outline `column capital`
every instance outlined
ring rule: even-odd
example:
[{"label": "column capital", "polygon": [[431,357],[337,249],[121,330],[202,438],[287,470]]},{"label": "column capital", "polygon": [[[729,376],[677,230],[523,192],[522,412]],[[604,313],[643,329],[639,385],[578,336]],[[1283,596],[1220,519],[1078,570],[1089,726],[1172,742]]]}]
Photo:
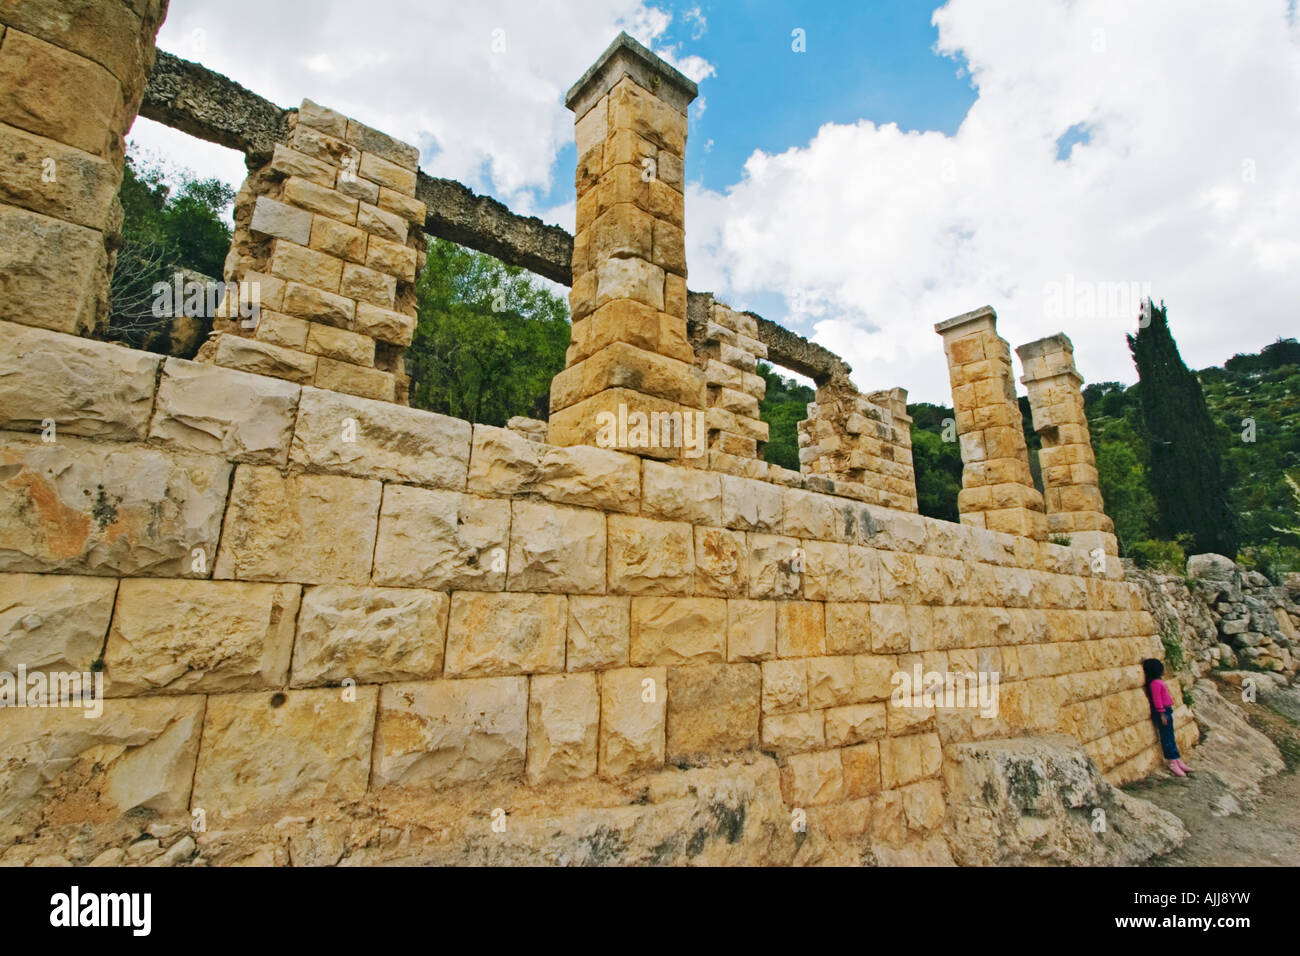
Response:
[{"label": "column capital", "polygon": [[996,332],[996,313],[992,307],[987,305],[977,309],[934,324],[935,331],[946,338],[952,335],[963,335],[967,333],[984,329]]},{"label": "column capital", "polygon": [[626,76],[684,115],[698,92],[698,85],[623,31],[610,45],[567,93],[565,99],[565,106],[580,117]]}]

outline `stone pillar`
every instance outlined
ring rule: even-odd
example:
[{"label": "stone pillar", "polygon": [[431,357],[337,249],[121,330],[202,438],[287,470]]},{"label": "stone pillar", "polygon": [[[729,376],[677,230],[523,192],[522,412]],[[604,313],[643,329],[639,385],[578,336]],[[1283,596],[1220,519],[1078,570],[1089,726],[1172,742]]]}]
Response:
[{"label": "stone pillar", "polygon": [[934,329],[942,336],[949,367],[956,421],[963,462],[963,489],[958,496],[962,523],[1047,540],[1047,525],[1042,495],[1034,486],[1020,411],[1014,389],[1009,344],[997,334],[995,311],[987,306],[936,324]]},{"label": "stone pillar", "polygon": [[868,503],[916,513],[918,509],[911,450],[911,418],[906,411],[906,389],[898,388],[862,395],[849,382],[833,379],[817,387],[816,403],[808,405],[808,418],[798,423],[801,472],[861,486]]},{"label": "stone pillar", "polygon": [[1071,545],[1091,551],[1097,548],[1110,555],[1119,554],[1112,520],[1105,514],[1081,389],[1082,379],[1075,367],[1072,343],[1065,334],[1056,334],[1016,348],[1024,373],[1021,380],[1027,389],[1035,429],[1042,439],[1040,459],[1049,534],[1069,537]]},{"label": "stone pillar", "polygon": [[663,447],[663,429],[650,426],[651,445],[644,441],[647,432],[620,426],[613,437],[601,426],[612,420],[637,422],[641,415],[662,423],[706,408],[705,376],[696,366],[686,327],[686,268],[684,246],[684,156],[687,128],[687,108],[697,91],[695,84],[625,34],[621,34],[566,96],[566,105],[574,112],[577,147],[577,215],[570,300],[573,327],[566,368],[552,381],[549,440],[552,444],[598,444],[662,458],[679,457],[680,448]]},{"label": "stone pillar", "polygon": [[758,360],[767,358],[767,347],[757,340],[757,324],[753,315],[735,311],[706,293],[688,293],[688,330],[697,366],[703,369],[707,387],[707,439],[710,469],[729,472],[745,471],[745,461],[761,461],[763,449],[769,437],[769,426],[760,419],[760,404],[766,392],[766,382],[756,371]]},{"label": "stone pillar", "polygon": [[25,0],[0,4],[0,318],[75,334],[100,333],[107,322],[109,278],[120,237],[121,209],[117,197],[124,166],[124,138],[136,116],[155,53],[155,37],[167,10],[167,0]]},{"label": "stone pillar", "polygon": [[[276,145],[268,163],[251,171],[236,198],[234,239],[225,265],[226,281],[240,283],[240,298],[228,296],[214,322],[214,334],[196,356],[202,361],[374,399],[407,404],[409,388],[402,357],[416,326],[415,278],[425,259],[425,205],[414,198],[419,164],[417,149],[306,99],[290,118],[288,142]],[[258,304],[256,320],[246,317],[254,293]]]}]

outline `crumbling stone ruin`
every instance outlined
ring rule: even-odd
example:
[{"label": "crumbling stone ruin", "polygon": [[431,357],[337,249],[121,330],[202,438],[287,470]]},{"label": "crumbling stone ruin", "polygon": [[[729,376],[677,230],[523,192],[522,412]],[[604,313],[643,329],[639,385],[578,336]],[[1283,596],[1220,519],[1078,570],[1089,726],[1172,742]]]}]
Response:
[{"label": "crumbling stone ruin", "polygon": [[[1063,336],[1021,355],[1044,448],[1045,497],[1034,488],[1006,349],[989,308],[938,325],[950,364],[966,472],[959,524],[918,516],[904,390],[856,391],[844,361],[767,321],[686,289],[683,156],[692,83],[628,37],[620,36],[568,95],[579,145],[575,238],[419,171],[415,149],[312,101],[286,112],[206,70],[152,50],[164,3],[84,0],[89,20],[60,18],[56,2],[28,0],[0,11],[0,235],[0,671],[48,677],[52,706],[0,706],[0,858],[5,862],[375,863],[380,862],[720,863],[997,861],[1000,846],[1031,854],[994,779],[1014,764],[1071,787],[1027,812],[1070,821],[1052,852],[1065,859],[1125,861],[1175,845],[1179,827],[1111,786],[1144,776],[1159,760],[1138,661],[1162,653],[1154,622],[1114,559],[1086,430],[1071,416],[1080,386]],[[96,341],[110,261],[122,138],[144,93],[145,114],[248,152],[226,280],[258,284],[262,313],[253,329],[227,312],[194,363]],[[573,339],[546,424],[492,428],[406,407],[403,365],[425,232],[459,240],[572,283]],[[816,380],[797,473],[763,461],[761,357]],[[705,451],[601,438],[598,417],[620,409],[678,427],[703,416]],[[1143,849],[1078,824],[1095,804],[1142,821]],[[102,714],[68,693],[67,673],[102,680]],[[1180,737],[1192,744],[1197,728],[1180,707]],[[61,178],[39,180],[47,155]]]}]

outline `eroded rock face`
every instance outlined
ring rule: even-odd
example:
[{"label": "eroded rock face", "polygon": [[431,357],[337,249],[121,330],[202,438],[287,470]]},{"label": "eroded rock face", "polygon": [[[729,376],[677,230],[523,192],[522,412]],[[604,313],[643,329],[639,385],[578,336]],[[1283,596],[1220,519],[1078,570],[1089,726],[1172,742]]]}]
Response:
[{"label": "eroded rock face", "polygon": [[955,861],[964,865],[1129,865],[1177,848],[1188,835],[1182,820],[1150,803],[1127,794],[1105,783],[1077,741],[1063,735],[948,745],[944,770],[948,796],[947,838]]},{"label": "eroded rock face", "polygon": [[115,579],[66,575],[0,574],[0,670],[16,674],[20,666],[29,670],[87,672],[102,653],[118,585]]}]

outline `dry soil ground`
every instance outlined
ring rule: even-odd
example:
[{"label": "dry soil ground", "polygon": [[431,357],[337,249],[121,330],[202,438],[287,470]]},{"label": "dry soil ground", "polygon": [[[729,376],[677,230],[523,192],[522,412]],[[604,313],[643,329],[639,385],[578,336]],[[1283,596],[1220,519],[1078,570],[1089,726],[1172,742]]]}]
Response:
[{"label": "dry soil ground", "polygon": [[[1184,780],[1169,774],[1159,775],[1125,790],[1150,801],[1182,818],[1190,836],[1179,850],[1148,862],[1152,866],[1242,866],[1259,865],[1300,866],[1300,727],[1261,703],[1242,704],[1253,727],[1270,737],[1282,751],[1288,769],[1265,780],[1261,786],[1262,793],[1236,815],[1220,816],[1212,809],[1225,799],[1226,788],[1210,774],[1202,772]],[[1186,760],[1195,769],[1195,751]]]}]

